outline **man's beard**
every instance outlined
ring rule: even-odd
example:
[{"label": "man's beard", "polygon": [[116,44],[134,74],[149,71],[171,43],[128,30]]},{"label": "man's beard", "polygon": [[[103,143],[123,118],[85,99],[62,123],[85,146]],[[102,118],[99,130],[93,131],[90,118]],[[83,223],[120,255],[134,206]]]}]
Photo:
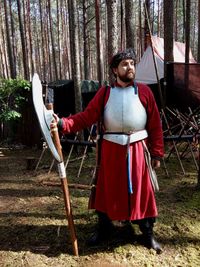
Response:
[{"label": "man's beard", "polygon": [[135,73],[131,73],[133,74],[132,77],[129,77],[128,73],[127,73],[123,75],[120,75],[118,72],[118,78],[123,82],[128,83],[133,81],[135,77]]}]

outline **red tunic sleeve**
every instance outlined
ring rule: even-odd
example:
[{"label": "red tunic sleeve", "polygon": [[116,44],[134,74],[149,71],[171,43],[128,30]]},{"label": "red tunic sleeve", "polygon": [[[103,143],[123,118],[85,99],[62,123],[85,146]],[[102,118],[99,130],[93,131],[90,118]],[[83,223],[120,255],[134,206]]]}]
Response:
[{"label": "red tunic sleeve", "polygon": [[[158,109],[153,95],[149,87],[143,84],[138,84],[139,97],[146,110],[147,114],[147,123],[146,127],[148,134],[148,145],[150,152],[153,157],[163,157],[164,153],[163,144],[163,135],[161,121]],[[85,128],[90,127],[100,119],[102,112],[103,107],[107,101],[109,94],[110,88],[102,87],[98,91],[94,97],[89,103],[84,111],[68,117],[66,118],[62,118],[62,133],[67,134],[73,132],[75,133]],[[105,95],[105,90],[108,92]]]},{"label": "red tunic sleeve", "polygon": [[150,153],[152,157],[163,157],[164,153],[163,134],[162,125],[160,116],[156,102],[152,92],[148,86],[143,84],[138,84],[139,97],[146,110],[147,114],[147,122],[146,129],[148,133],[148,140],[147,142]]},{"label": "red tunic sleeve", "polygon": [[66,118],[62,118],[62,133],[67,134],[72,132],[75,133],[93,125],[94,124],[100,119],[102,110],[104,103],[103,103],[106,87],[101,87],[97,92],[93,98],[89,103],[85,110],[74,115],[72,115]]}]

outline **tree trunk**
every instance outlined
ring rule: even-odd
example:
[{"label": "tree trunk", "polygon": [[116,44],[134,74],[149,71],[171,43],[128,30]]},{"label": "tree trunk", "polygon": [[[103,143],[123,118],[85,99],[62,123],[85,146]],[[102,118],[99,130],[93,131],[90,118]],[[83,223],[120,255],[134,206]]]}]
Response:
[{"label": "tree trunk", "polygon": [[50,0],[44,0],[45,2],[45,7],[46,7],[44,15],[45,25],[44,24],[45,36],[46,53],[47,63],[47,67],[48,73],[47,71],[48,79],[53,80],[55,76],[53,71],[54,67],[54,63],[52,64],[52,45],[52,40],[50,35],[51,35],[50,27],[50,23],[49,18],[50,17],[49,13],[49,9],[48,2]]},{"label": "tree trunk", "polygon": [[197,59],[198,63],[200,63],[200,0],[198,0],[198,48],[197,52],[198,50]]},{"label": "tree trunk", "polygon": [[68,28],[69,22],[69,17],[66,13],[68,12],[64,12],[64,10],[67,10],[67,1],[64,1],[64,8],[63,13],[64,21],[62,24],[63,28],[63,34],[64,38],[63,43],[64,53],[63,51],[63,56],[65,60],[63,60],[64,65],[64,69],[65,77],[69,79],[71,78],[71,68],[70,55],[69,57],[70,51],[69,52],[70,48],[69,33],[69,26]]},{"label": "tree trunk", "polygon": [[26,33],[28,45],[27,47],[28,47],[27,53],[29,54],[28,59],[29,57],[29,63],[30,61],[29,65],[31,77],[34,74],[35,70],[33,54],[33,48],[32,31],[31,22],[30,17],[31,19],[30,8],[30,0],[27,0],[27,5],[26,9],[27,9],[26,13],[27,29],[26,28],[27,35]]},{"label": "tree trunk", "polygon": [[160,38],[160,0],[157,1],[158,6],[158,10],[157,21],[157,34]]},{"label": "tree trunk", "polygon": [[[174,43],[173,36],[173,18],[174,10],[173,1],[171,1],[165,0],[164,3],[164,57],[165,67],[167,61],[174,61],[173,52],[173,41]],[[165,70],[165,78],[166,76],[166,68]]]},{"label": "tree trunk", "polygon": [[42,75],[43,80],[47,80],[47,60],[46,51],[45,32],[44,28],[45,28],[44,24],[43,15],[43,11],[44,7],[42,5],[42,1],[38,0],[39,9],[40,23],[41,40],[41,48],[42,46],[41,53],[41,61],[42,65],[41,67],[42,71],[41,75]]},{"label": "tree trunk", "polygon": [[52,1],[48,0],[48,6],[49,22],[49,26],[51,41],[52,54],[53,60],[53,68],[55,72],[55,79],[58,80],[58,73],[56,59],[55,44],[54,40],[53,25],[52,19],[51,8],[51,2]]},{"label": "tree trunk", "polygon": [[150,0],[145,0],[144,9],[146,9],[145,16],[144,31],[144,39],[145,43],[144,45],[144,49],[146,49],[149,43],[148,40],[150,33],[150,27],[149,29],[150,25]]},{"label": "tree trunk", "polygon": [[21,7],[20,0],[17,0],[18,16],[19,21],[20,35],[21,39],[22,53],[23,63],[24,75],[24,79],[29,80],[29,68],[27,62],[27,54],[26,49],[25,36],[23,24],[21,11]]},{"label": "tree trunk", "polygon": [[125,47],[124,48],[125,44],[125,20],[124,11],[124,7],[123,0],[121,0],[120,7],[120,14],[121,12],[120,16],[121,20],[120,25],[120,35],[121,33],[120,40],[120,50],[123,50]]},{"label": "tree trunk", "polygon": [[70,30],[70,41],[71,57],[72,67],[73,65],[72,72],[72,77],[74,81],[75,101],[75,111],[78,112],[82,111],[82,104],[81,89],[80,70],[79,51],[79,47],[78,28],[77,9],[77,5],[76,0],[69,0],[68,3],[68,7],[70,27],[69,32]]},{"label": "tree trunk", "polygon": [[90,79],[89,62],[89,56],[88,45],[88,41],[87,22],[87,2],[89,1],[83,0],[82,4],[83,8],[83,41],[84,57],[84,78],[85,80],[89,80]]},{"label": "tree trunk", "polygon": [[125,17],[126,35],[126,47],[128,48],[130,47],[135,48],[135,40],[134,23],[133,18],[135,13],[133,1],[131,0],[126,0],[125,3]]},{"label": "tree trunk", "polygon": [[3,39],[2,41],[0,37],[0,69],[1,67],[0,72],[0,76],[3,78],[7,79],[8,77],[8,70],[6,62],[5,50],[3,44]]},{"label": "tree trunk", "polygon": [[58,78],[61,79],[62,77],[62,64],[63,66],[62,62],[61,49],[61,22],[60,18],[62,18],[61,5],[63,3],[59,3],[63,1],[61,0],[56,0],[57,12],[57,39],[58,55],[58,63],[59,61],[58,68]]},{"label": "tree trunk", "polygon": [[198,10],[198,6],[197,2],[192,2],[191,11],[192,14],[194,14],[192,19],[191,32],[190,49],[191,47],[192,51],[195,51],[195,40],[197,40],[196,35],[197,35],[196,32],[197,27],[198,23],[198,13],[195,11]]},{"label": "tree trunk", "polygon": [[[11,24],[11,33],[12,39],[11,37],[11,42],[13,57],[13,67],[14,73],[13,77],[16,78],[17,74],[16,63],[16,42],[17,44],[15,34],[15,28],[13,15],[12,8],[12,2],[13,1],[9,0],[9,9]],[[11,72],[12,74],[12,71]]]},{"label": "tree trunk", "polygon": [[[164,79],[166,83],[167,77],[167,72],[166,63],[169,61],[173,62],[174,61],[173,50],[173,42],[174,44],[173,35],[173,26],[174,8],[174,2],[172,1],[164,0]],[[166,86],[164,89],[163,95],[163,99],[166,100]],[[167,84],[165,83],[164,83],[165,85]]]},{"label": "tree trunk", "polygon": [[16,73],[14,61],[13,55],[12,44],[11,46],[10,30],[8,14],[7,9],[7,2],[8,1],[4,0],[4,7],[5,15],[6,31],[6,36],[8,51],[9,66],[10,74],[11,78],[16,78]]},{"label": "tree trunk", "polygon": [[[118,48],[118,28],[117,15],[117,11],[118,1],[116,0],[111,0],[107,1],[107,14],[108,32],[108,60],[110,63],[110,59],[111,61],[113,55],[117,52]],[[109,70],[109,82],[111,83],[114,81],[113,76],[113,75],[110,69]]]},{"label": "tree trunk", "polygon": [[[0,72],[2,76],[2,77],[7,78],[9,77],[8,70],[8,65],[7,54],[6,45],[6,41],[4,37],[5,33],[4,26],[5,24],[3,20],[3,16],[0,16],[0,53],[1,57],[0,57],[1,59],[2,73]],[[2,13],[2,8],[0,4],[0,13]]]},{"label": "tree trunk", "polygon": [[155,16],[154,18],[155,14],[155,9],[154,11],[155,7],[155,1],[152,1],[152,11],[151,22],[152,20],[151,27],[151,31],[154,36],[154,26]]},{"label": "tree trunk", "polygon": [[186,20],[185,15],[186,17],[185,12],[185,0],[182,0],[182,4],[183,16],[182,21],[183,19],[183,29],[182,38],[182,42],[185,42],[185,26]]},{"label": "tree trunk", "polygon": [[174,19],[175,23],[174,28],[174,34],[175,40],[178,40],[178,0],[176,0],[175,5],[176,5],[175,10],[175,15],[174,13],[175,18]]},{"label": "tree trunk", "polygon": [[99,0],[95,0],[95,6],[96,28],[96,32],[97,50],[97,73],[99,84],[99,86],[101,86],[103,79],[103,67],[102,58],[101,41],[101,26],[100,17],[99,4]]},{"label": "tree trunk", "polygon": [[186,0],[186,17],[185,32],[185,45],[186,43],[185,48],[185,63],[189,63],[189,58],[190,42],[190,14],[191,16],[190,12],[190,8],[191,2],[190,0]]},{"label": "tree trunk", "polygon": [[140,46],[139,53],[137,53],[137,54],[140,60],[141,56],[142,57],[144,50],[144,36],[143,29],[142,16],[143,18],[142,11],[142,1],[140,0],[139,3],[139,34]]},{"label": "tree trunk", "polygon": [[[43,81],[44,81],[43,70],[43,63],[41,53],[42,55],[42,51],[43,49],[44,51],[44,46],[42,45],[41,38],[40,39],[41,34],[40,27],[39,29],[37,28],[38,22],[37,14],[35,14],[33,22],[33,33],[39,31],[40,33],[39,35],[38,33],[34,40],[34,44],[35,48],[34,53],[34,72],[36,72],[40,74]],[[35,12],[37,12],[36,10],[35,8]],[[42,46],[42,49],[41,48]]]}]

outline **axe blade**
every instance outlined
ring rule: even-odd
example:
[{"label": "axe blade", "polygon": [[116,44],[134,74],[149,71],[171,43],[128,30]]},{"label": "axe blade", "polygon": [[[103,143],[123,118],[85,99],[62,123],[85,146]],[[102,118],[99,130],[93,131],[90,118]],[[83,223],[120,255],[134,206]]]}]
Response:
[{"label": "axe blade", "polygon": [[59,162],[63,161],[57,151],[52,139],[50,129],[50,124],[53,119],[53,110],[47,110],[45,106],[43,101],[42,90],[42,86],[41,82],[37,73],[36,72],[33,76],[32,83],[32,94],[34,107],[36,112],[40,127],[44,138],[51,152],[55,159]]}]

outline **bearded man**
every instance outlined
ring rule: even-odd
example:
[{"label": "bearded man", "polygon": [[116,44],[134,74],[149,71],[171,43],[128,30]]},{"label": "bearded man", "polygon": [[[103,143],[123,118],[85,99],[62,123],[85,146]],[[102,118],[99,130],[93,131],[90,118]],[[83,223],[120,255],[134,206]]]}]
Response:
[{"label": "bearded man", "polygon": [[153,233],[153,227],[158,214],[155,197],[155,190],[157,187],[157,181],[154,175],[154,169],[160,167],[160,161],[164,154],[163,143],[163,138],[160,115],[153,95],[149,87],[143,84],[137,84],[135,81],[135,70],[136,56],[133,49],[128,49],[115,54],[110,62],[110,67],[116,79],[114,84],[108,87],[103,86],[97,92],[84,111],[76,114],[69,117],[60,119],[55,115],[56,122],[63,133],[67,134],[73,132],[75,133],[94,124],[99,121],[102,115],[102,106],[103,108],[103,133],[101,149],[101,158],[96,189],[96,194],[94,206],[98,215],[98,226],[95,232],[89,240],[89,245],[96,245],[108,238],[110,232],[113,227],[112,221],[124,221],[132,223],[137,223],[142,233],[143,244],[149,248],[152,248],[158,252],[161,252],[161,246],[156,240]]}]

